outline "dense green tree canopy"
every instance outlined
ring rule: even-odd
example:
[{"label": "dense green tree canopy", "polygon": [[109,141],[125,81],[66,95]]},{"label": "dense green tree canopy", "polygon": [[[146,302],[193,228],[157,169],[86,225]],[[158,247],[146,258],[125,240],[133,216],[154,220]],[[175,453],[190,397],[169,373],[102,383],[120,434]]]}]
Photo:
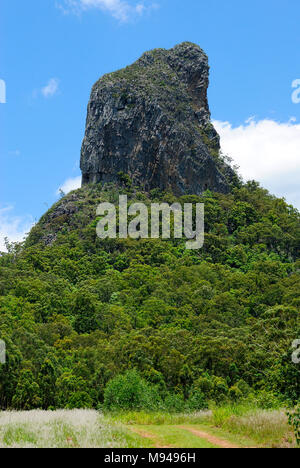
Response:
[{"label": "dense green tree canopy", "polygon": [[96,235],[96,207],[100,201],[118,202],[117,187],[88,186],[64,197],[46,213],[32,231],[24,244],[8,245],[9,253],[0,256],[0,338],[7,343],[7,363],[0,366],[0,407],[17,409],[65,407],[99,407],[105,399],[113,402],[113,390],[122,384],[122,377],[107,386],[108,382],[131,369],[137,370],[142,380],[134,383],[139,388],[155,388],[161,398],[180,406],[182,400],[189,400],[196,409],[205,400],[237,399],[252,393],[267,394],[295,404],[300,395],[300,369],[291,359],[293,340],[300,338],[299,311],[299,212],[252,182],[233,189],[230,195],[214,194],[208,191],[202,197],[184,196],[177,200],[174,196],[156,191],[146,194],[128,185],[124,190],[131,201],[158,202],[203,202],[205,206],[205,247],[198,251],[187,251],[183,240],[99,240]]}]

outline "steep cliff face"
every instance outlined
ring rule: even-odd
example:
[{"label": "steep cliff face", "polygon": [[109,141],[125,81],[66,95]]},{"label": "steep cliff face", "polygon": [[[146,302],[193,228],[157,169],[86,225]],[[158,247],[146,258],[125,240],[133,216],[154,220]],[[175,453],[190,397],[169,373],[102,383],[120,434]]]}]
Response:
[{"label": "steep cliff face", "polygon": [[121,173],[127,174],[132,180],[134,185],[140,186],[147,191],[156,188],[173,191],[176,195],[189,194],[200,194],[207,189],[224,193],[229,192],[229,184],[232,173],[231,169],[219,160],[219,137],[211,123],[207,95],[209,80],[208,58],[199,46],[189,43],[183,43],[170,50],[158,49],[145,53],[139,60],[129,67],[102,77],[93,87],[89,101],[85,136],[82,144],[81,165],[83,185],[104,182],[118,182]]}]

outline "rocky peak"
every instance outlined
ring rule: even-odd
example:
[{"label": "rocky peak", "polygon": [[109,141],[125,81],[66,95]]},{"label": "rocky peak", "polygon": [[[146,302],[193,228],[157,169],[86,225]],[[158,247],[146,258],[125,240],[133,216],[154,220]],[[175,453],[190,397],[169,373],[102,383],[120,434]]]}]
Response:
[{"label": "rocky peak", "polygon": [[209,80],[209,68],[207,56],[199,46],[186,42],[169,50],[157,49],[144,53],[134,64],[116,72],[105,75],[93,86],[88,107],[86,130],[81,153],[81,168],[83,176],[83,185],[93,183],[119,182],[120,172],[129,176],[133,183],[148,191],[154,188],[173,191],[177,195],[189,193],[199,194],[208,189],[221,192],[229,192],[229,180],[233,173],[219,158],[219,137],[211,123],[207,95]]},{"label": "rocky peak", "polygon": [[145,67],[154,65],[155,61],[160,61],[161,64],[164,64],[165,68],[169,67],[176,75],[176,80],[180,80],[185,86],[193,102],[194,108],[198,111],[202,110],[209,122],[210,115],[207,97],[207,91],[209,83],[209,72],[208,57],[200,47],[189,42],[185,42],[176,46],[171,50],[157,49],[147,52],[139,59],[137,63]]}]

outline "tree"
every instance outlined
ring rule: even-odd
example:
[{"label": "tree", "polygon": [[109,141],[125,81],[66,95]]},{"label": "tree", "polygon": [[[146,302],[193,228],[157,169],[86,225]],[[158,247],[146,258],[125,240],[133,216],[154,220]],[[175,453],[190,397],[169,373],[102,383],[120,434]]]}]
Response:
[{"label": "tree", "polygon": [[12,404],[14,408],[22,410],[28,410],[40,407],[42,402],[40,395],[40,389],[38,384],[35,379],[31,370],[29,369],[23,369],[20,374],[18,382],[15,393],[12,400]]},{"label": "tree", "polygon": [[160,399],[157,391],[155,387],[149,385],[139,374],[136,370],[130,370],[126,374],[117,376],[108,383],[105,389],[104,396],[104,408],[111,410],[138,410],[145,409],[152,410],[158,407]]}]

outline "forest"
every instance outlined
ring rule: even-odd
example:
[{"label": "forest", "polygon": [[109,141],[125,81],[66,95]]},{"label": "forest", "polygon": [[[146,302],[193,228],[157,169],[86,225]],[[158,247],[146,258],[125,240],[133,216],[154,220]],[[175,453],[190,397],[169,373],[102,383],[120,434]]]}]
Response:
[{"label": "forest", "polygon": [[249,401],[261,408],[292,407],[298,405],[300,393],[300,367],[292,361],[292,342],[300,337],[299,306],[299,212],[283,200],[272,196],[256,182],[238,183],[228,196],[207,191],[201,196],[187,195],[177,198],[173,195],[156,190],[146,193],[125,179],[121,192],[127,195],[130,202],[205,203],[205,241],[202,250],[186,250],[184,239],[98,239],[96,233],[96,208],[101,201],[116,203],[121,190],[113,184],[87,186],[64,196],[44,215],[21,244],[7,242],[8,252],[0,255],[0,339],[6,343],[7,353],[6,363],[0,366],[0,406],[2,410],[76,408],[184,411],[195,411],[207,408],[212,402],[216,405],[232,402]]}]

